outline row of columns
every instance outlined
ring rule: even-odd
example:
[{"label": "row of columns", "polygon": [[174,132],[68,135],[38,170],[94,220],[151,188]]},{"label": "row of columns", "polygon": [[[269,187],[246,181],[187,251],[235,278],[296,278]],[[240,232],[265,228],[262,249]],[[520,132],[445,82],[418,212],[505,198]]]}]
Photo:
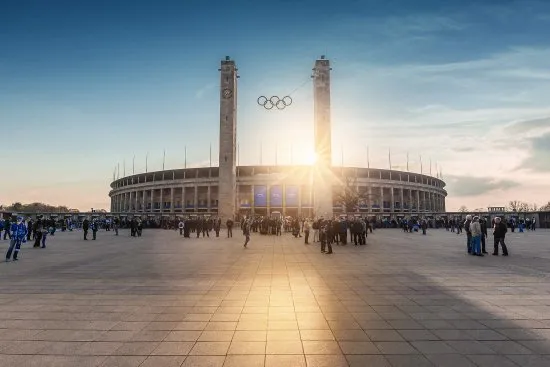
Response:
[{"label": "row of columns", "polygon": [[[200,208],[211,212],[216,206],[212,204],[212,189],[211,185],[205,186],[194,185],[193,186],[169,187],[169,207],[165,208],[164,189],[151,189],[129,191],[113,195],[111,199],[111,212],[130,212],[135,211],[148,212],[175,213],[175,201],[175,190],[181,190],[181,208],[184,212],[186,208],[186,195],[190,189],[193,193],[193,210],[198,212],[199,196],[199,187],[206,187],[206,205]],[[387,208],[391,212],[418,212],[422,211],[435,212],[445,212],[445,196],[438,192],[381,186],[367,186],[367,193],[366,208],[368,212],[384,212]],[[298,195],[298,213],[302,213],[302,204],[303,190],[300,184]],[[250,185],[251,190],[250,195],[251,200],[250,209],[254,214],[254,185]],[[270,196],[271,186],[267,186],[267,204],[265,208],[270,212]],[[384,202],[387,202],[389,198],[390,208],[384,206]],[[313,204],[313,197],[308,197],[309,204]],[[155,193],[160,190],[160,194],[156,195],[159,201],[155,201]],[[406,200],[409,208],[403,208]],[[159,207],[155,207],[156,203],[160,203]],[[384,193],[389,190],[389,196]],[[399,208],[395,205],[399,201]],[[283,196],[286,190],[282,189]],[[357,187],[358,191],[362,187]],[[146,204],[150,204],[149,209]]]}]

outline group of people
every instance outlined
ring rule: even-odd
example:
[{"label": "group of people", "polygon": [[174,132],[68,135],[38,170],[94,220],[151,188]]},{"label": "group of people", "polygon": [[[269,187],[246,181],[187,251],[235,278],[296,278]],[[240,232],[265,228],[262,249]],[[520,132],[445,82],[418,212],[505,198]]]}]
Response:
[{"label": "group of people", "polygon": [[[196,218],[180,218],[176,229],[178,229],[180,236],[187,238],[191,237],[191,233],[196,233],[196,237],[199,238],[202,233],[202,237],[210,237],[210,232],[214,231],[217,237],[219,237],[222,223],[219,217],[214,218],[208,217],[200,217]],[[226,226],[228,230],[227,235],[228,237],[232,237],[233,220],[229,219],[226,222]]]},{"label": "group of people", "polygon": [[32,240],[34,241],[33,248],[46,248],[46,240],[48,235],[55,235],[55,221],[52,225],[52,219],[45,219],[42,215],[38,215],[36,221],[34,221],[30,218],[25,219],[23,216],[16,216],[14,221],[12,218],[0,219],[0,235],[3,230],[4,232],[3,239],[9,238],[10,242],[10,245],[6,254],[6,261],[17,261],[22,244]]},{"label": "group of people", "polygon": [[[483,256],[488,253],[485,244],[487,236],[487,225],[486,221],[478,216],[467,215],[463,227],[467,237],[467,250],[469,254],[476,256]],[[494,241],[494,249],[492,255],[497,256],[499,255],[499,244],[502,249],[502,253],[504,257],[509,255],[507,247],[505,243],[505,236],[507,232],[507,224],[499,217],[495,217],[492,222]]]}]

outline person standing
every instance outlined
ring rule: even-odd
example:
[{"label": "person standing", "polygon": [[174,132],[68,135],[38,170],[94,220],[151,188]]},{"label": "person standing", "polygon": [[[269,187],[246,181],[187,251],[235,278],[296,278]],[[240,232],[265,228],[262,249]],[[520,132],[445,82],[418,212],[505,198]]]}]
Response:
[{"label": "person standing", "polygon": [[244,222],[243,231],[243,235],[245,236],[245,240],[244,247],[247,248],[247,246],[250,240],[250,225],[248,221],[246,221]]},{"label": "person standing", "polygon": [[93,237],[92,240],[96,240],[96,238],[97,232],[99,228],[99,224],[97,220],[94,219],[92,222],[91,226],[92,232]]},{"label": "person standing", "polygon": [[472,254],[476,256],[484,256],[481,252],[481,239],[482,231],[481,226],[479,222],[479,217],[475,216],[469,226],[469,228],[471,235],[471,244]]},{"label": "person standing", "polygon": [[90,223],[88,219],[89,218],[85,218],[82,224],[83,234],[83,236],[84,240],[88,240],[87,237],[90,224]]},{"label": "person standing", "polygon": [[184,225],[184,224],[183,220],[180,220],[178,224],[178,225],[180,236],[183,235]]},{"label": "person standing", "polygon": [[216,234],[216,237],[219,237],[219,233],[221,228],[221,220],[220,218],[216,218],[214,221],[214,230]]},{"label": "person standing", "polygon": [[113,221],[113,226],[115,233],[115,234],[117,237],[119,233],[118,232],[120,224],[120,222],[119,218],[114,218]]},{"label": "person standing", "polygon": [[428,226],[426,219],[423,219],[421,222],[421,226],[423,235],[426,235],[427,228]]},{"label": "person standing", "polygon": [[8,218],[5,220],[4,227],[5,229],[3,238],[4,240],[8,239],[5,237],[9,237],[7,238],[11,239],[11,223],[10,218]]},{"label": "person standing", "polygon": [[232,230],[234,223],[232,219],[228,219],[226,222],[227,232],[227,236],[228,238],[232,238]]},{"label": "person standing", "polygon": [[472,234],[470,230],[470,225],[472,220],[472,216],[471,215],[467,215],[466,217],[466,221],[464,223],[464,230],[466,231],[467,239],[467,249],[469,254],[472,254],[472,242],[471,244],[472,238]]},{"label": "person standing", "polygon": [[482,254],[489,254],[486,252],[486,248],[487,228],[487,223],[485,219],[481,218],[480,217],[479,223],[480,221],[481,231],[481,246]]},{"label": "person standing", "polygon": [[13,261],[17,261],[20,248],[22,243],[26,242],[27,231],[27,227],[23,222],[23,217],[18,216],[15,223],[11,224],[10,228],[5,229],[10,231],[10,245],[6,254],[6,261],[10,261],[13,252]]},{"label": "person standing", "polygon": [[304,222],[305,245],[310,243],[308,242],[311,228],[311,224],[308,218]]},{"label": "person standing", "polygon": [[34,238],[34,242],[35,240],[33,247],[36,248],[40,247],[41,239],[43,234],[44,226],[42,216],[37,216],[37,219],[33,226]]},{"label": "person standing", "polygon": [[498,245],[500,244],[502,248],[503,256],[508,256],[508,250],[506,245],[504,241],[506,232],[507,232],[507,228],[506,224],[502,221],[500,217],[496,217],[494,221],[494,227],[493,231],[494,239],[494,251],[492,255],[498,256],[499,249]]},{"label": "person standing", "polygon": [[27,241],[30,241],[33,231],[33,222],[31,218],[29,217],[27,221]]}]

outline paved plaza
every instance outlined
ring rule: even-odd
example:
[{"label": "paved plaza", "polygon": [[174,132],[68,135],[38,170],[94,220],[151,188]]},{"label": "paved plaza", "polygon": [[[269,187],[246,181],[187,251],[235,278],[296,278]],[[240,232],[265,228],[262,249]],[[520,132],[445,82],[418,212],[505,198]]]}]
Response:
[{"label": "paved plaza", "polygon": [[[550,235],[548,231],[509,234],[507,239],[511,257],[474,257],[466,255],[465,237],[441,230],[430,230],[427,236],[393,229],[376,231],[368,239],[368,246],[335,246],[333,255],[320,254],[319,244],[304,245],[302,238],[253,235],[248,249],[242,248],[243,236],[236,230],[234,238],[184,239],[175,231],[145,230],[142,238],[131,238],[125,230],[116,238],[112,232],[99,232],[97,241],[81,241],[81,232],[60,233],[48,238],[48,249],[33,249],[31,244],[24,244],[19,262],[0,263],[0,366],[110,366],[139,367],[192,366],[225,367],[458,366],[550,366]],[[0,241],[0,250],[6,251],[8,241]]]}]

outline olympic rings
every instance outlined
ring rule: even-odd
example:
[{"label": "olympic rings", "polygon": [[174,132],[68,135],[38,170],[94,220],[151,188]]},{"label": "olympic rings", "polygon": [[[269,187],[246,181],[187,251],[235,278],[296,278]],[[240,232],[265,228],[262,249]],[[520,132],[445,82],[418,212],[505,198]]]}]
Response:
[{"label": "olympic rings", "polygon": [[291,97],[290,96],[286,96],[282,98],[281,98],[277,96],[271,96],[269,99],[265,96],[260,96],[257,100],[258,105],[263,106],[265,109],[270,110],[274,108],[272,107],[275,107],[280,110],[282,110],[291,105],[293,101]]}]

